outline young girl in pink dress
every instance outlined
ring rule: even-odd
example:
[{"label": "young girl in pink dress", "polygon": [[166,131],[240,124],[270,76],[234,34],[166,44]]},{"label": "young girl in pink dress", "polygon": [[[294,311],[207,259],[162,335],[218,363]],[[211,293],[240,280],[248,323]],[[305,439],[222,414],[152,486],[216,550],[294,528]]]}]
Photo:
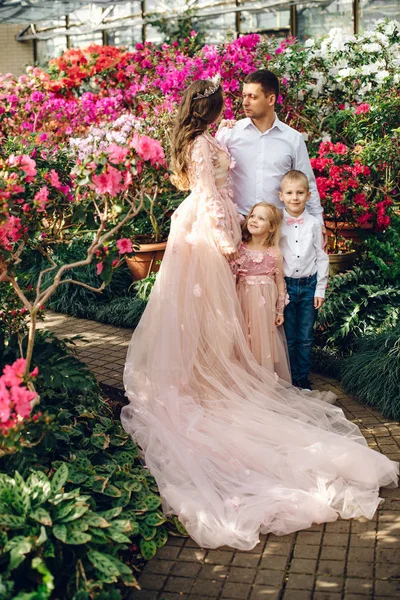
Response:
[{"label": "young girl in pink dress", "polygon": [[287,301],[286,287],[283,275],[282,257],[279,248],[279,236],[282,214],[280,210],[274,206],[265,202],[254,205],[243,225],[243,242],[240,249],[240,256],[235,262],[237,278],[237,290],[245,321],[246,332],[250,348],[258,363],[286,381],[291,382],[291,378],[286,340],[282,326],[284,319],[284,308]]}]

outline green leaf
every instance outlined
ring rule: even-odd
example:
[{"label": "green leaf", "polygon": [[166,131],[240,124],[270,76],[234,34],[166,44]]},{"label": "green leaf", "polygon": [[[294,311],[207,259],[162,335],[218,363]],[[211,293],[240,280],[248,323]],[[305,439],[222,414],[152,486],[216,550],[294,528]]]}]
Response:
[{"label": "green leaf", "polygon": [[44,526],[42,525],[40,529],[40,533],[35,542],[36,547],[38,547],[40,546],[48,540],[48,538],[46,530]]},{"label": "green leaf", "polygon": [[44,525],[48,526],[52,526],[52,520],[50,515],[44,508],[40,507],[35,510],[30,512],[29,517],[35,521]]},{"label": "green leaf", "polygon": [[16,470],[14,477],[14,485],[12,491],[12,499],[13,507],[18,514],[25,516],[30,508],[30,499],[27,487],[23,479],[20,474]]},{"label": "green leaf", "polygon": [[160,497],[154,494],[151,494],[143,499],[144,504],[145,504],[149,511],[150,510],[155,510],[160,507],[162,502]]},{"label": "green leaf", "polygon": [[139,531],[142,536],[146,541],[151,540],[155,537],[156,533],[156,527],[147,525],[146,522],[142,521],[140,522],[139,523]]},{"label": "green leaf", "polygon": [[10,529],[18,529],[24,527],[26,524],[26,520],[23,516],[19,516],[10,514],[0,514],[0,526],[2,525],[7,527]]},{"label": "green leaf", "polygon": [[65,523],[73,521],[78,519],[84,515],[89,509],[89,506],[86,504],[77,504],[72,512],[71,512],[66,516],[60,519],[58,517],[57,521],[61,523]]},{"label": "green leaf", "polygon": [[153,512],[146,515],[145,520],[146,524],[150,525],[151,526],[156,526],[163,524],[166,520],[166,518],[163,513],[162,513],[158,511],[157,512]]},{"label": "green leaf", "polygon": [[133,492],[137,492],[141,491],[143,486],[142,485],[141,483],[135,480],[131,480],[124,483],[124,488],[126,491]]},{"label": "green leaf", "polygon": [[85,544],[90,541],[91,541],[92,537],[89,533],[81,532],[74,530],[67,530],[67,534],[66,538],[65,543],[71,545],[78,545]]},{"label": "green leaf", "polygon": [[62,463],[53,476],[51,482],[51,488],[53,493],[57,492],[63,488],[68,479],[68,473],[69,475],[68,467],[66,463]]},{"label": "green leaf", "polygon": [[129,537],[123,533],[110,527],[107,531],[107,535],[114,541],[118,543],[123,543],[121,544],[128,543],[128,545],[131,541]]},{"label": "green leaf", "polygon": [[54,525],[52,529],[53,535],[59,540],[65,543],[67,535],[67,528],[66,526],[61,524],[62,525]]},{"label": "green leaf", "polygon": [[109,436],[104,433],[100,433],[96,434],[96,433],[91,436],[90,440],[92,445],[97,448],[102,449],[106,449],[108,448],[110,444],[110,440]]},{"label": "green leaf", "polygon": [[188,536],[188,534],[185,528],[176,516],[174,516],[173,515],[172,520],[177,530],[181,535]]},{"label": "green leaf", "polygon": [[93,565],[98,570],[106,575],[119,576],[120,572],[118,567],[114,563],[107,554],[106,554],[93,550],[89,551],[87,556],[89,560]]},{"label": "green leaf", "polygon": [[156,543],[152,540],[148,541],[144,539],[141,539],[139,543],[140,551],[142,555],[142,556],[146,561],[151,560],[155,556],[157,552],[157,548]]},{"label": "green leaf", "polygon": [[32,549],[32,541],[28,538],[23,539],[11,549],[10,556],[10,561],[8,567],[11,571],[16,568],[25,560],[25,555],[30,553]]},{"label": "green leaf", "polygon": [[122,511],[122,507],[115,507],[106,511],[100,512],[98,514],[108,521],[109,521],[116,517],[120,515]]},{"label": "green leaf", "polygon": [[166,528],[162,526],[157,528],[157,532],[155,538],[154,536],[154,541],[156,544],[157,548],[159,548],[163,546],[167,543],[168,538],[168,534]]},{"label": "green leaf", "polygon": [[105,528],[109,527],[110,523],[103,517],[97,514],[93,513],[87,513],[84,518],[85,519],[81,519],[81,521],[85,521],[90,527],[94,527]]}]

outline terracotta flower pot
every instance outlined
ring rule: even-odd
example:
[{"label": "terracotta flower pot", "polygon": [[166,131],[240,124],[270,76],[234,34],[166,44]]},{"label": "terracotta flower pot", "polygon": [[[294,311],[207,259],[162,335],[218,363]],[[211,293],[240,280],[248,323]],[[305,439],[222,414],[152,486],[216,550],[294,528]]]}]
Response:
[{"label": "terracotta flower pot", "polygon": [[[374,229],[374,225],[369,223],[362,225],[354,225],[350,223],[343,221],[338,221],[337,223],[338,235],[343,238],[355,242],[361,241],[360,230],[368,230],[372,231]],[[335,237],[334,230],[335,232],[335,222],[328,219],[325,219],[325,224],[327,231],[328,238],[332,238]]]},{"label": "terracotta flower pot", "polygon": [[344,272],[350,270],[354,263],[356,256],[356,250],[348,250],[350,251],[339,253],[333,254],[329,254],[329,275],[332,276],[338,273]]},{"label": "terracotta flower pot", "polygon": [[135,251],[135,255],[131,257],[126,257],[126,261],[129,269],[134,280],[140,280],[149,276],[151,272],[158,272],[160,264],[156,264],[163,258],[167,242],[158,242],[160,243],[148,244],[140,244],[139,249]]}]

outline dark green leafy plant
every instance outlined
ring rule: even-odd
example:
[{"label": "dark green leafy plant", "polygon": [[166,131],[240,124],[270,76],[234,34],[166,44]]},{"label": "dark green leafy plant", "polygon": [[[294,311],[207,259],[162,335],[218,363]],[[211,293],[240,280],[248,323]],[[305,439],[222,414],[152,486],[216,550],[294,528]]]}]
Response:
[{"label": "dark green leafy plant", "polygon": [[343,362],[341,371],[342,377],[342,384],[346,392],[355,396],[363,403],[377,408],[385,417],[396,420],[400,420],[400,326],[392,331],[373,336],[369,336],[360,340],[354,353]]},{"label": "dark green leafy plant", "polygon": [[[117,507],[110,511],[97,511],[91,497],[81,493],[80,488],[65,489],[69,474],[68,466],[63,462],[50,479],[41,471],[33,471],[25,481],[16,470],[14,477],[0,474],[0,529],[1,541],[0,560],[6,575],[14,581],[16,590],[29,590],[38,573],[42,576],[39,590],[43,598],[50,598],[52,593],[65,589],[73,592],[81,590],[89,592],[99,591],[106,585],[120,582],[129,587],[139,587],[129,567],[117,557],[118,551],[126,549],[138,527],[129,518],[119,519],[123,507]],[[63,564],[72,562],[75,570],[62,569]]]}]

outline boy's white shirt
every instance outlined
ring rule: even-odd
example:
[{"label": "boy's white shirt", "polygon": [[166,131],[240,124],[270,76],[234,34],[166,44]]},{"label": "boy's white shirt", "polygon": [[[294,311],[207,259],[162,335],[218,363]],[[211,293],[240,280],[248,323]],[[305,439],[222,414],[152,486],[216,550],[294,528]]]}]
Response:
[{"label": "boy's white shirt", "polygon": [[281,228],[280,245],[283,257],[284,276],[294,278],[308,277],[317,273],[317,282],[315,296],[324,298],[328,280],[329,270],[329,259],[327,253],[322,249],[323,243],[323,238],[321,225],[318,219],[311,215],[305,209],[301,216],[303,219],[303,223],[287,224],[287,219],[292,218],[284,208]]}]

